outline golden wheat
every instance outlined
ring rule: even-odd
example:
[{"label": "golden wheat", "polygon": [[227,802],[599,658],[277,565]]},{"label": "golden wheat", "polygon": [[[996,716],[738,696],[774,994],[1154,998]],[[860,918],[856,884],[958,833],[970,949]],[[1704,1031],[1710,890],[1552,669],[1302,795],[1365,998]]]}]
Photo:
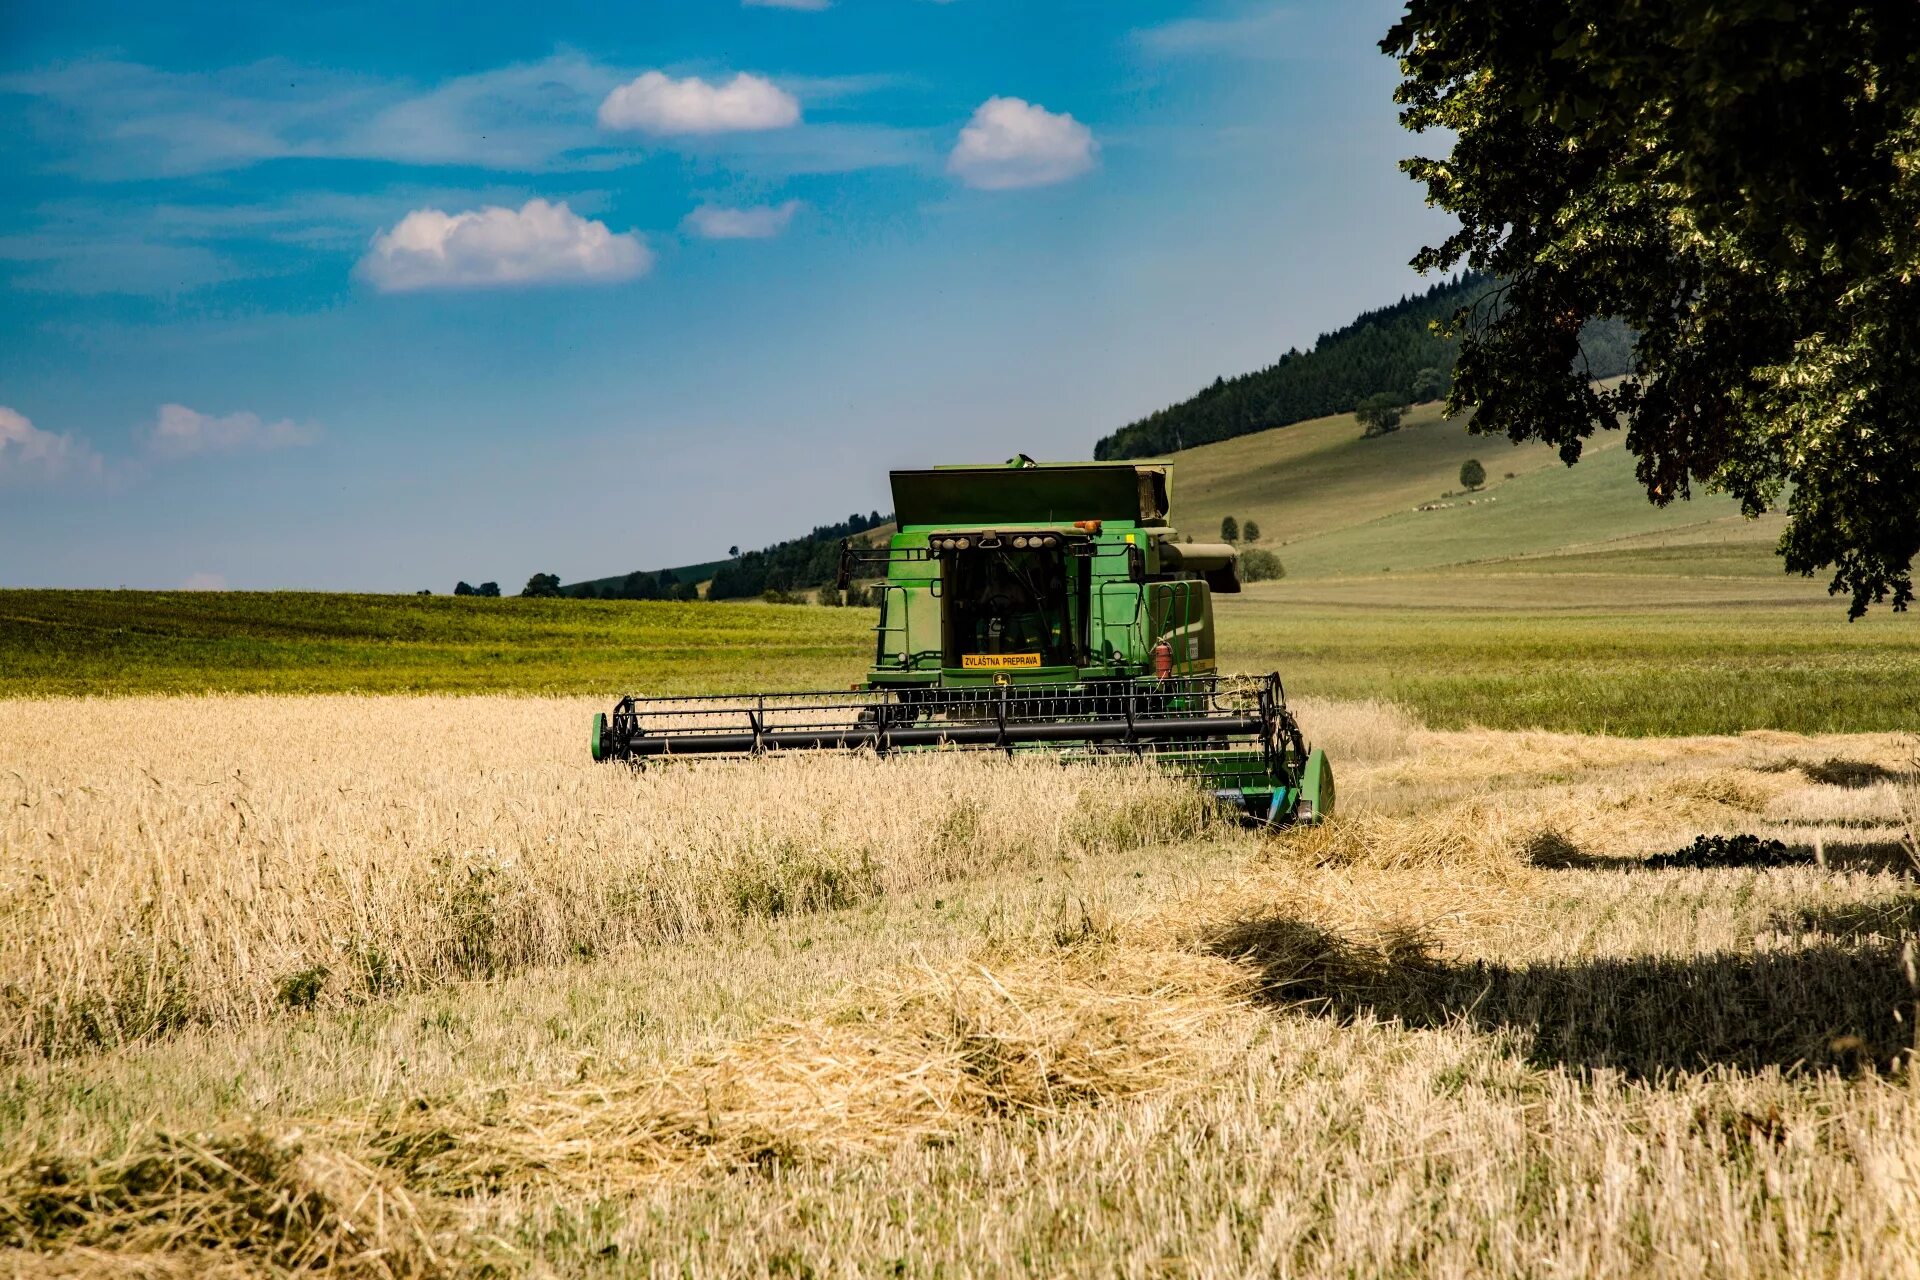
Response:
[{"label": "golden wheat", "polygon": [[[1274,838],[1234,835],[1190,789],[1168,779],[968,759],[811,761],[628,773],[578,763],[580,708],[569,703],[232,699],[121,704],[154,746],[120,758],[74,739],[72,704],[0,705],[18,803],[5,821],[6,936],[57,945],[40,1000],[97,998],[129,956],[208,944],[225,963],[185,969],[199,1027],[113,1051],[22,1057],[0,1116],[0,1271],[36,1274],[464,1273],[1341,1275],[1920,1276],[1920,1077],[1912,1070],[1920,900],[1902,859],[1648,870],[1645,858],[1708,832],[1897,850],[1902,794],[1894,740],[1768,736],[1656,742],[1428,732],[1379,707],[1316,707],[1310,734],[1354,748],[1339,821]],[[343,982],[361,943],[406,954],[397,998]],[[484,911],[452,916],[438,852],[490,848],[451,882],[496,885]],[[603,1028],[582,1055],[571,1020],[606,1012],[639,990],[660,1020]],[[725,1036],[654,1030],[709,1019],[713,988],[726,988]],[[795,1005],[801,955],[842,989]],[[429,1087],[407,1063],[446,1024]],[[86,1048],[75,1026],[15,1048]],[[4,957],[5,982],[32,977],[36,963]],[[777,949],[747,966],[730,938]],[[560,961],[547,977],[486,975]],[[668,889],[609,897],[607,882]]]},{"label": "golden wheat", "polygon": [[194,1023],[224,1022],[600,954],[625,945],[701,933],[741,918],[834,909],[960,875],[1175,839],[1213,822],[1211,804],[1192,788],[1144,767],[1080,767],[964,756],[596,767],[586,758],[583,703],[511,699],[222,699],[115,702],[112,736],[75,733],[76,705],[62,702],[0,703],[0,938],[0,1054],[133,1039]]}]

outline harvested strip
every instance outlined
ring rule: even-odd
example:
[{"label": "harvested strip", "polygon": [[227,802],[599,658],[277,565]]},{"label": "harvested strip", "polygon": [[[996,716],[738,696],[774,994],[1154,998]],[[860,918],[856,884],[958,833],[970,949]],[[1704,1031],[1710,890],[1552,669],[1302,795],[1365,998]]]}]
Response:
[{"label": "harvested strip", "polygon": [[412,1186],[458,1196],[541,1182],[608,1193],[681,1172],[792,1163],[882,1150],[902,1142],[948,1137],[979,1121],[1010,1115],[1044,1115],[1198,1082],[1241,1042],[1239,1035],[1221,1035],[1254,987],[1245,973],[1226,961],[1179,952],[1093,946],[1018,958],[996,969],[975,965],[913,972],[873,983],[827,1017],[779,1026],[650,1079],[612,1078],[567,1087],[510,1089],[415,1105],[355,1136]]},{"label": "harvested strip", "polygon": [[297,1132],[280,1137],[239,1131],[191,1137],[157,1136],[121,1158],[93,1164],[29,1158],[0,1171],[0,1245],[22,1251],[3,1261],[8,1273],[97,1274],[114,1269],[124,1274],[213,1273],[293,1272],[326,1269],[342,1276],[395,1280],[444,1274],[450,1266],[444,1219],[391,1181],[336,1149],[306,1140]]}]

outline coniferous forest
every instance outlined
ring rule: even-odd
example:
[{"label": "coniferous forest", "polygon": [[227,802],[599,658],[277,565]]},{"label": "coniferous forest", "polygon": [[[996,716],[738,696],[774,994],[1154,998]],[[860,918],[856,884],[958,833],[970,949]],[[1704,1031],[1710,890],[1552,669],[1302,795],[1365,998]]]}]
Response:
[{"label": "coniferous forest", "polygon": [[[1119,429],[1096,443],[1094,457],[1105,460],[1153,456],[1355,409],[1366,399],[1384,393],[1399,397],[1401,404],[1440,397],[1450,383],[1459,339],[1439,337],[1432,322],[1449,320],[1459,308],[1493,294],[1495,283],[1490,277],[1469,273],[1383,308],[1362,314],[1348,325],[1320,336],[1310,351],[1290,350],[1266,368],[1232,378],[1220,378],[1196,395]],[[1626,372],[1631,356],[1631,335],[1619,325],[1600,324],[1583,337],[1592,376],[1599,379]]]},{"label": "coniferous forest", "polygon": [[884,524],[888,520],[877,511],[865,516],[855,513],[842,522],[814,528],[804,537],[778,543],[761,550],[752,550],[721,563],[715,570],[708,592],[709,600],[758,596],[768,591],[788,592],[832,582],[838,573],[842,540]]}]

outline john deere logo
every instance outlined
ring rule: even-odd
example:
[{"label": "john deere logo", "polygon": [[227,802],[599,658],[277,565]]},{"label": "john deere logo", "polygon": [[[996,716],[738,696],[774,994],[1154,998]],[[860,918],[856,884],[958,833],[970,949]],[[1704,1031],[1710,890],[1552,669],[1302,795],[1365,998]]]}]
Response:
[{"label": "john deere logo", "polygon": [[962,654],[962,667],[966,669],[998,670],[1020,668],[1036,668],[1042,665],[1040,653],[1011,653],[1007,654]]}]

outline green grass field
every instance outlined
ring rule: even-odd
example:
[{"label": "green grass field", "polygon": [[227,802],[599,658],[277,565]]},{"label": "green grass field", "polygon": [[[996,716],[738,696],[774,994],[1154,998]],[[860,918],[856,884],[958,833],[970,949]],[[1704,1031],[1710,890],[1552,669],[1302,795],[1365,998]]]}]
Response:
[{"label": "green grass field", "polygon": [[843,686],[858,675],[870,645],[873,619],[864,611],[757,604],[647,603],[290,593],[167,593],[88,591],[0,591],[0,696],[214,691],[304,693],[339,692],[715,692]]},{"label": "green grass field", "polygon": [[[1280,671],[1295,694],[1400,700],[1435,726],[1531,727],[1644,735],[1768,728],[1810,732],[1912,728],[1912,702],[1898,691],[1920,687],[1920,617],[1881,612],[1849,625],[1840,606],[1802,582],[1595,572],[1473,575],[1439,572],[1267,583],[1220,603],[1221,649],[1231,670]],[[174,692],[523,692],[528,693],[711,692],[843,687],[861,676],[871,636],[868,610],[763,605],[504,600],[259,593],[34,592],[0,592],[0,696]]]}]

